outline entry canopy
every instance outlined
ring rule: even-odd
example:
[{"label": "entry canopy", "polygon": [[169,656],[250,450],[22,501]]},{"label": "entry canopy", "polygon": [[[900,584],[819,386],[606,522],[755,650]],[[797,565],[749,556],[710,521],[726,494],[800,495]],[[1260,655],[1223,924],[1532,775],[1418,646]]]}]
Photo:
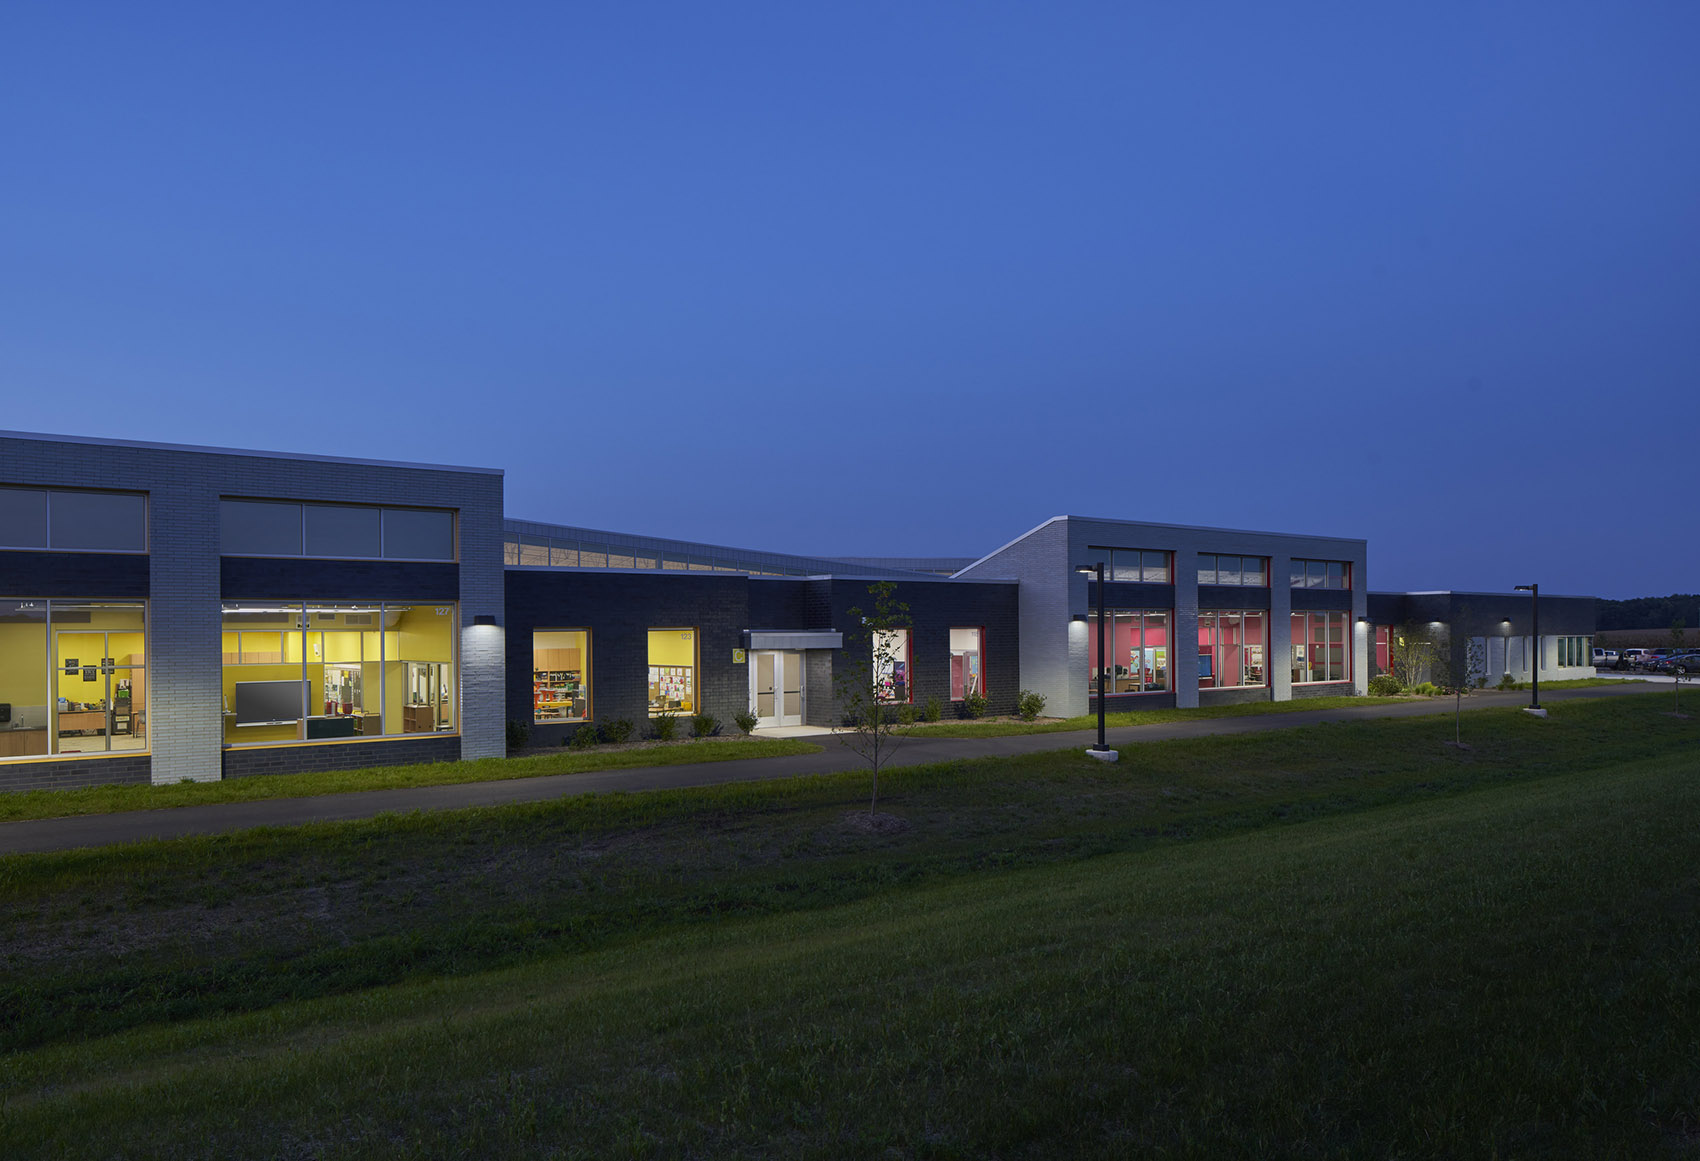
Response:
[{"label": "entry canopy", "polygon": [[843,633],[827,630],[746,630],[745,635],[748,650],[806,650],[843,648]]}]

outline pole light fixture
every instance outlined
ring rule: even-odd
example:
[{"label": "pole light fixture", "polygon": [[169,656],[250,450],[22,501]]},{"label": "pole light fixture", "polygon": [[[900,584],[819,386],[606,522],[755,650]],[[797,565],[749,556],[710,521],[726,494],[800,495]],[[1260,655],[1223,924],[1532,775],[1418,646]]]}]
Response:
[{"label": "pole light fixture", "polygon": [[1108,748],[1106,740],[1106,694],[1105,672],[1109,668],[1105,663],[1108,655],[1106,651],[1106,604],[1104,565],[1102,561],[1092,565],[1079,565],[1075,571],[1096,579],[1098,664],[1096,678],[1098,696],[1097,729],[1097,744],[1087,749],[1087,754],[1100,760],[1112,762],[1118,760],[1120,754]]},{"label": "pole light fixture", "polygon": [[1539,710],[1539,674],[1541,659],[1541,652],[1539,628],[1539,607],[1538,603],[1539,585],[1535,584],[1513,586],[1515,591],[1527,591],[1531,593],[1532,618],[1532,648],[1531,655],[1532,693],[1531,710]]}]

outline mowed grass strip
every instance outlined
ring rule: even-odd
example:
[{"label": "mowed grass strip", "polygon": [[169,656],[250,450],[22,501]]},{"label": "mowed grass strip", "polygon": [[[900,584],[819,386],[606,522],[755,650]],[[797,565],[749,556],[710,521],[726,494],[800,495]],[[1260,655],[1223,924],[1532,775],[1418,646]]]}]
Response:
[{"label": "mowed grass strip", "polygon": [[[1317,697],[1281,702],[1265,701],[1185,708],[1168,708],[1106,713],[1106,727],[1117,728],[1200,720],[1292,714],[1336,709],[1426,703],[1438,705],[1451,702],[1445,695],[1429,696],[1404,695],[1388,697],[1358,696]],[[903,728],[904,733],[920,737],[991,737],[1096,730],[1096,713],[1066,718],[1049,718],[1030,722],[1008,719],[920,722]],[[1541,683],[1544,690],[1605,687],[1625,684],[1623,679],[1583,678]],[[1511,685],[1510,690],[1528,690],[1527,683]],[[1497,687],[1484,692],[1499,692]]]},{"label": "mowed grass strip", "polygon": [[1663,755],[1695,753],[1700,723],[1671,717],[1661,696],[1559,704],[1545,722],[1510,709],[1465,715],[1469,752],[1447,746],[1454,724],[1441,718],[1366,722],[1133,746],[1119,766],[1105,767],[1076,751],[895,770],[885,781],[884,805],[910,822],[906,832],[871,836],[847,824],[847,814],[865,804],[866,776],[850,774],[659,793],[597,795],[515,807],[421,814],[86,851],[0,858],[0,1051],[18,1050],[158,1022],[245,1011],[404,980],[473,973],[565,951],[585,951],[726,919],[831,907],[904,887],[1224,835]]},{"label": "mowed grass strip", "polygon": [[597,771],[818,753],[822,747],[801,739],[742,738],[697,739],[629,748],[602,748],[509,758],[494,758],[243,778],[207,783],[113,786],[0,794],[0,822],[259,800],[526,778]]},{"label": "mowed grass strip", "polygon": [[859,1158],[1396,1157],[1654,1158],[1695,1156],[1700,1124],[1700,883],[1691,851],[1700,811],[1696,763],[1686,755],[1580,772],[1216,839],[900,888],[851,904],[684,929],[502,972],[389,988],[20,1053],[5,1060],[0,1133],[10,1156],[447,1156]]}]

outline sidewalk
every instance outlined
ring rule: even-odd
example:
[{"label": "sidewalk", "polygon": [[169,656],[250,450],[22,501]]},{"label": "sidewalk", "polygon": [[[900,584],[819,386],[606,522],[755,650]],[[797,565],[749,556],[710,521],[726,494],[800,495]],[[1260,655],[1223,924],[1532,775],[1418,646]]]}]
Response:
[{"label": "sidewalk", "polygon": [[[832,736],[820,736],[821,754],[544,776],[536,778],[209,805],[0,824],[0,855],[52,851],[155,839],[227,833],[257,827],[364,819],[383,813],[454,809],[540,801],[593,792],[670,789],[749,781],[763,781],[865,768],[865,762]],[[1117,749],[1149,741],[1264,732],[1332,722],[1439,715],[1454,712],[1452,698],[1416,702],[1110,728],[1106,739]],[[1005,757],[1084,747],[1097,741],[1095,730],[985,738],[907,738],[898,746],[890,765],[899,766],[988,757]],[[1624,685],[1544,692],[1543,702],[1642,694],[1646,686]],[[1528,705],[1528,693],[1480,691],[1465,699],[1468,709]]]}]

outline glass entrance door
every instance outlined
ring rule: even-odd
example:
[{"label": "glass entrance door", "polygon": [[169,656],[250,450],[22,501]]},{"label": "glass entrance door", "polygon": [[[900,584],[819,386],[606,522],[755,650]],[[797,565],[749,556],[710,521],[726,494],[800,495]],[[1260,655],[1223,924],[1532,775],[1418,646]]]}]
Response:
[{"label": "glass entrance door", "polygon": [[752,710],[756,715],[758,727],[802,726],[804,713],[803,654],[797,651],[757,651],[752,654],[751,678]]}]

